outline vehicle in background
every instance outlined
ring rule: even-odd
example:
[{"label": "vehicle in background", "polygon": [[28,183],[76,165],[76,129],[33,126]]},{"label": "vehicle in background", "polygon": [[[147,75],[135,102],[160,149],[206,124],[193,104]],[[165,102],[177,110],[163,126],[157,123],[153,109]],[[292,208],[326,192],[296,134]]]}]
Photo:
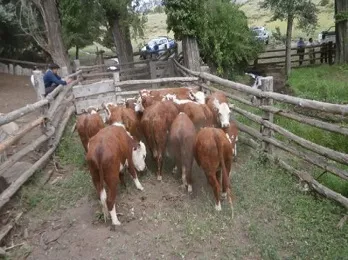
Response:
[{"label": "vehicle in background", "polygon": [[147,59],[147,58],[152,56],[152,54],[159,55],[166,51],[166,50],[175,48],[176,46],[176,42],[172,39],[166,36],[159,36],[156,38],[152,39],[141,48],[139,52],[140,52],[140,59]]},{"label": "vehicle in background", "polygon": [[251,31],[255,34],[256,39],[262,41],[267,45],[269,44],[269,41],[270,35],[266,28],[262,26],[253,26],[255,27],[251,27]]},{"label": "vehicle in background", "polygon": [[[336,37],[335,26],[331,26],[328,30],[324,31],[323,30],[320,34],[319,32],[318,39],[319,43],[326,43],[331,42],[336,43]],[[333,29],[333,30],[330,29],[334,28]]]},{"label": "vehicle in background", "polygon": [[105,64],[109,66],[107,67],[106,71],[109,72],[115,72],[119,70],[120,69],[118,65],[119,65],[119,63],[118,58],[111,58],[107,60],[106,59]]}]

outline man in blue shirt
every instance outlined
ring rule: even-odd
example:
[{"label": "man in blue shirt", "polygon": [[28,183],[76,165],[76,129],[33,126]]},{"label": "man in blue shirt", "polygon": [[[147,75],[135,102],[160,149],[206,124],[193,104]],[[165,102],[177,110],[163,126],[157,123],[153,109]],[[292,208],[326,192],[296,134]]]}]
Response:
[{"label": "man in blue shirt", "polygon": [[299,54],[299,65],[301,66],[303,62],[304,58],[305,48],[305,43],[302,37],[301,37],[297,43],[297,54]]},{"label": "man in blue shirt", "polygon": [[48,67],[48,69],[44,75],[43,77],[45,88],[45,95],[47,95],[60,85],[66,85],[71,82],[71,78],[66,81],[61,79],[61,77],[57,75],[58,70],[60,67],[56,64],[50,64]]}]

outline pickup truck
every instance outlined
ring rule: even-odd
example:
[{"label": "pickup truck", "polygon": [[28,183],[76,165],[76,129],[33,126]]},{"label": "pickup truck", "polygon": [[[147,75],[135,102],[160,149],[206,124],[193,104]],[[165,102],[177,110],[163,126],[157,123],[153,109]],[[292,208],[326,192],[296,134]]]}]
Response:
[{"label": "pickup truck", "polygon": [[[323,30],[320,34],[319,32],[318,39],[319,43],[327,43],[331,41],[331,42],[336,43],[336,36],[335,27],[333,26],[331,26],[328,30],[324,31]],[[332,30],[330,29],[335,28]]]},{"label": "pickup truck", "polygon": [[[140,49],[140,57],[141,59],[145,59],[153,54],[158,55],[162,53],[168,49],[171,49],[176,47],[176,42],[172,39],[168,37],[164,36],[159,36],[159,37],[152,39],[147,43]],[[159,48],[157,49],[156,50],[156,45]]]}]

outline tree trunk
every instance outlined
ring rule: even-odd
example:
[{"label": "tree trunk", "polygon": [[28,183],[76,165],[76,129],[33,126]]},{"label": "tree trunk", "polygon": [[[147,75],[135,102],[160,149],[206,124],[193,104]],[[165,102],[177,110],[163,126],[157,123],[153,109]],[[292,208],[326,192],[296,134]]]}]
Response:
[{"label": "tree trunk", "polygon": [[293,19],[294,21],[293,15],[288,15],[287,23],[286,42],[286,53],[285,72],[286,78],[287,80],[290,76],[291,70],[291,47],[292,37]]},{"label": "tree trunk", "polygon": [[[348,17],[347,19],[348,13],[348,1],[346,0],[336,0],[335,3],[335,14],[337,15],[336,28],[336,54],[335,61],[337,64],[341,64],[348,63]],[[343,15],[346,19],[340,19]]]},{"label": "tree trunk", "polygon": [[120,16],[114,17],[110,24],[112,31],[116,47],[116,53],[120,64],[134,61],[133,56],[133,50],[131,42],[129,25],[123,25],[125,21],[122,21]]},{"label": "tree trunk", "polygon": [[196,71],[200,71],[200,56],[197,41],[194,37],[184,37],[182,43],[183,54],[184,60],[184,66],[191,70]]},{"label": "tree trunk", "polygon": [[65,46],[63,41],[62,34],[61,22],[59,18],[58,7],[57,9],[56,0],[41,0],[41,4],[42,8],[39,9],[44,21],[46,30],[47,40],[47,50],[50,54],[52,58],[55,63],[62,67],[66,66],[71,73],[71,68],[67,50]]},{"label": "tree trunk", "polygon": [[79,58],[79,46],[76,46],[75,57],[76,60],[80,59]]}]

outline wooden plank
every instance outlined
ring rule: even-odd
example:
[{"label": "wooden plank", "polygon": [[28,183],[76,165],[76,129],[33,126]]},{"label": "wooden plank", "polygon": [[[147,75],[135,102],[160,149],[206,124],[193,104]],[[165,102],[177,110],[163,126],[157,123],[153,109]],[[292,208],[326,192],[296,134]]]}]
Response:
[{"label": "wooden plank", "polygon": [[97,96],[97,98],[82,100],[78,100],[75,102],[76,112],[77,114],[81,114],[82,113],[82,109],[86,109],[90,106],[94,106],[101,109],[102,108],[101,105],[103,102],[108,103],[106,102],[111,102],[116,103],[116,96],[114,92],[105,95],[101,95]]},{"label": "wooden plank", "polygon": [[45,63],[37,63],[25,61],[10,59],[4,58],[0,58],[0,61],[9,62],[17,64],[22,64],[36,66],[47,66],[47,64]]},{"label": "wooden plank", "polygon": [[133,85],[150,84],[162,83],[177,82],[191,82],[198,81],[198,78],[196,77],[173,77],[171,78],[152,79],[148,80],[136,80],[122,81],[117,84],[117,86]]},{"label": "wooden plank", "polygon": [[73,93],[76,99],[77,98],[85,97],[89,96],[107,92],[114,91],[114,87],[113,80],[104,80],[104,81],[93,83],[86,85],[78,85],[73,87]]}]

